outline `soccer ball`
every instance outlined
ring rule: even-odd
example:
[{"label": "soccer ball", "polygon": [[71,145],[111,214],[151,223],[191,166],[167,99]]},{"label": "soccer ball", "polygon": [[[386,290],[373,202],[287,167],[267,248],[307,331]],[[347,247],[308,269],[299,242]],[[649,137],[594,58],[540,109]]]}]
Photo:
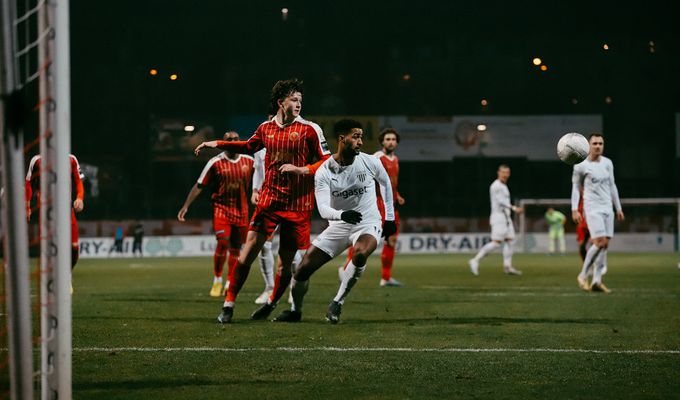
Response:
[{"label": "soccer ball", "polygon": [[561,161],[562,161],[569,165],[573,165],[581,162],[586,159],[589,153],[589,142],[584,136],[578,133],[567,133],[561,137],[557,145],[557,154]]}]

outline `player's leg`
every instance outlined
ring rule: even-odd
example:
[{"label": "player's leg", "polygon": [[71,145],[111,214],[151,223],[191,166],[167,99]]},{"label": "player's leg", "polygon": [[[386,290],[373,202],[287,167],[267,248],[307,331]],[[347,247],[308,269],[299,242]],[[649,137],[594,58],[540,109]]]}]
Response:
[{"label": "player's leg", "polygon": [[587,278],[593,265],[598,258],[602,250],[604,243],[603,238],[606,238],[605,222],[602,213],[593,212],[589,214],[586,210],[586,216],[588,223],[590,233],[593,238],[593,243],[588,250],[585,257],[581,272],[576,278],[580,288],[586,291],[590,291],[591,287],[587,282]]},{"label": "player's leg", "polygon": [[[71,272],[78,261],[79,257],[79,244],[78,227],[77,223],[73,209],[72,208],[71,223]],[[74,292],[72,282],[70,284],[70,293],[73,294]]]},{"label": "player's leg", "polygon": [[564,228],[562,227],[561,226],[557,233],[557,239],[559,243],[559,248],[560,254],[564,255],[566,251],[565,232]]},{"label": "player's leg", "polygon": [[[294,276],[301,262],[303,257],[307,250],[308,249],[298,249],[295,254],[294,258],[291,265],[291,275]],[[289,285],[289,290],[288,303],[293,305],[292,285],[292,279]]]},{"label": "player's leg", "polygon": [[228,247],[229,247],[228,241],[231,234],[231,225],[227,223],[223,214],[219,212],[218,207],[213,207],[213,229],[216,240],[216,244],[213,259],[213,281],[210,293],[210,297],[220,297],[223,293],[223,271],[227,256]]},{"label": "player's leg", "polygon": [[342,278],[345,270],[347,266],[351,261],[353,256],[353,247],[349,247],[348,252],[348,254],[343,265],[339,267],[338,272],[339,280],[342,281]]},{"label": "player's leg", "polygon": [[507,224],[505,221],[498,222],[493,219],[490,221],[491,229],[491,241],[482,246],[476,255],[471,259],[468,262],[470,269],[473,275],[478,276],[479,274],[479,263],[487,254],[500,246],[506,236]]},{"label": "player's leg", "polygon": [[309,284],[309,280],[312,274],[322,266],[333,258],[324,251],[312,245],[305,253],[291,281],[291,289],[292,302],[290,310],[285,310],[273,320],[276,322],[298,322],[301,320],[303,300],[308,290]]},{"label": "player's leg", "polygon": [[301,262],[296,271],[294,277],[291,282],[291,290],[293,298],[293,303],[290,311],[285,311],[274,320],[278,322],[296,322],[301,319],[302,303],[304,297],[308,289],[309,283],[309,279],[314,272],[337,255],[342,253],[351,243],[349,239],[351,229],[351,225],[343,223],[339,223],[331,225],[322,232],[314,241],[312,245],[304,255]]},{"label": "player's leg", "polygon": [[228,268],[227,280],[225,285],[225,293],[228,287],[228,286],[234,279],[234,273],[240,254],[241,249],[246,240],[247,234],[247,226],[239,226],[231,225],[231,232],[229,236],[229,244],[227,264]]},{"label": "player's leg", "polygon": [[400,287],[404,285],[392,277],[392,270],[395,253],[397,238],[400,226],[399,214],[395,209],[395,223],[397,226],[397,231],[384,242],[381,258],[381,275],[380,286],[385,287],[387,286],[392,287]]},{"label": "player's leg", "polygon": [[227,291],[221,314],[217,318],[219,323],[231,323],[235,301],[247,278],[252,264],[261,250],[265,242],[278,224],[276,217],[258,208],[255,212],[251,220],[250,229],[234,270],[234,280],[230,284]]},{"label": "player's leg", "polygon": [[522,275],[522,271],[516,269],[513,265],[512,259],[514,252],[514,236],[514,228],[508,230],[508,235],[503,243],[502,256],[503,254],[503,265],[504,273],[511,275]]},{"label": "player's leg", "polygon": [[602,250],[600,255],[597,261],[594,265],[594,272],[591,287],[591,291],[610,293],[610,290],[602,283],[602,276],[606,273],[607,265],[607,252],[610,239],[613,235],[613,223],[614,217],[613,213],[610,212],[603,214],[605,227],[605,236],[598,239],[597,244]]},{"label": "player's leg", "polygon": [[353,227],[350,237],[353,244],[353,256],[352,261],[348,264],[336,295],[330,304],[325,318],[330,322],[334,324],[338,322],[344,301],[365,270],[368,257],[374,252],[377,247],[381,237],[381,228],[380,223],[372,224],[368,223]]},{"label": "player's leg", "polygon": [[551,226],[550,225],[548,238],[549,238],[549,247],[548,251],[551,255],[555,253],[555,250],[556,230]]},{"label": "player's leg", "polygon": [[279,212],[280,220],[280,244],[279,255],[281,259],[281,264],[277,269],[274,281],[274,288],[270,297],[265,304],[251,315],[251,319],[259,320],[266,319],[276,306],[288,287],[292,277],[291,268],[296,252],[300,249],[305,249],[309,247],[309,242],[311,222],[311,211],[297,212],[299,211],[289,211],[287,212]]},{"label": "player's leg", "polygon": [[255,301],[256,304],[264,304],[271,294],[274,284],[274,254],[278,254],[278,248],[276,252],[272,251],[274,235],[271,235],[265,243],[259,255],[260,270],[265,284],[264,290]]}]

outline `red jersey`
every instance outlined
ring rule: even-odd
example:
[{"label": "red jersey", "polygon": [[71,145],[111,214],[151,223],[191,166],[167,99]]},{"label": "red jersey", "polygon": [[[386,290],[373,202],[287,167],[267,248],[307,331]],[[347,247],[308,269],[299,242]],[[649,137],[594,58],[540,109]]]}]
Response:
[{"label": "red jersey", "polygon": [[[39,206],[40,202],[40,179],[41,157],[40,155],[36,155],[30,161],[25,181],[25,198],[28,206],[29,206],[34,190],[38,195],[37,205]],[[69,154],[72,189],[72,193],[74,188],[76,192],[76,198],[82,200],[84,197],[84,189],[82,181],[82,173],[77,158],[73,155]]]},{"label": "red jersey", "polygon": [[[397,187],[398,185],[399,168],[399,164],[398,157],[393,154],[390,158],[381,150],[380,150],[373,154],[380,160],[386,171],[390,179],[394,201],[395,209],[398,203],[396,201],[398,193]],[[379,190],[377,191],[378,201],[381,205],[382,201]]]},{"label": "red jersey", "polygon": [[225,218],[228,223],[243,226],[248,224],[248,200],[247,192],[253,172],[254,158],[244,155],[239,155],[233,160],[228,158],[225,153],[221,153],[208,161],[197,181],[199,187],[206,186],[212,189],[211,201],[216,215]]},{"label": "red jersey", "polygon": [[261,124],[251,138],[246,142],[240,142],[218,141],[218,147],[241,153],[253,154],[263,148],[267,149],[264,162],[265,168],[265,176],[257,207],[271,211],[311,211],[314,206],[314,174],[300,175],[289,173],[280,173],[279,168],[285,164],[292,164],[298,167],[304,167],[329,157],[330,152],[321,128],[316,124],[298,116],[290,125],[282,126],[274,118]]}]

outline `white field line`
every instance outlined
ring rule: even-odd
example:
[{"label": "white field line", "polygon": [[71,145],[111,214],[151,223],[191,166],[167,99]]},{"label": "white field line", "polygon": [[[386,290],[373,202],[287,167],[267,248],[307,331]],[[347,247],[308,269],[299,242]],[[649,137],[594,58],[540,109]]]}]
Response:
[{"label": "white field line", "polygon": [[420,348],[378,347],[371,348],[367,347],[286,347],[264,348],[233,348],[211,347],[171,347],[165,348],[157,347],[84,347],[72,349],[76,352],[180,352],[221,352],[228,353],[233,352],[237,353],[242,352],[355,352],[359,353],[364,352],[424,353],[575,353],[598,354],[616,354],[633,355],[638,354],[661,355],[680,355],[680,350],[653,350],[649,349],[627,350],[604,350],[600,349],[556,348]]}]

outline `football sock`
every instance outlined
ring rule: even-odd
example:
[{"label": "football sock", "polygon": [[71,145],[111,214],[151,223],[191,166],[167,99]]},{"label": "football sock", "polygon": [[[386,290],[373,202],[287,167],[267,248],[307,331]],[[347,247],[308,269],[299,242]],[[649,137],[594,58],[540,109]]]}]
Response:
[{"label": "football sock", "polygon": [[291,291],[293,299],[293,303],[290,310],[301,312],[304,297],[307,292],[309,285],[309,280],[303,281],[296,281],[293,277],[291,285]]},{"label": "football sock", "polygon": [[234,278],[234,273],[238,260],[240,253],[240,249],[236,248],[229,249],[228,264],[227,262],[228,266],[227,281],[232,282]]},{"label": "football sock", "polygon": [[594,263],[594,271],[593,276],[592,283],[601,283],[602,279],[603,272],[606,268],[606,257],[607,249],[602,249],[602,250]]},{"label": "football sock", "polygon": [[260,269],[263,279],[267,288],[273,288],[274,284],[274,274],[273,270],[274,266],[274,258],[272,248],[272,242],[269,241],[265,242],[261,251],[259,255]]},{"label": "football sock", "polygon": [[588,250],[585,257],[581,273],[580,274],[581,277],[586,278],[588,274],[593,263],[599,254],[601,249],[593,244]]},{"label": "football sock", "polygon": [[221,277],[226,259],[227,255],[227,251],[228,247],[225,240],[217,240],[217,242],[214,254],[214,277]]},{"label": "football sock", "polygon": [[382,279],[389,280],[391,277],[391,271],[393,263],[394,255],[395,251],[394,247],[390,246],[386,243],[385,243],[382,251],[381,258],[382,265],[381,274]]},{"label": "football sock", "polygon": [[214,283],[221,283],[223,282],[223,278],[221,276],[219,277],[215,276],[213,282]]},{"label": "football sock", "polygon": [[233,273],[233,279],[230,283],[225,299],[225,306],[233,307],[234,302],[246,280],[248,276],[250,270],[251,264],[244,264],[237,262],[236,266]]},{"label": "football sock", "polygon": [[289,271],[284,274],[282,265],[277,266],[277,273],[274,280],[274,287],[271,295],[267,302],[270,304],[277,304],[279,300],[283,295],[287,287],[289,286],[292,276]]},{"label": "football sock", "polygon": [[365,270],[366,266],[364,265],[360,267],[355,266],[351,260],[345,269],[345,273],[342,280],[338,291],[334,299],[335,302],[344,303],[344,300]]},{"label": "football sock", "polygon": [[514,241],[505,241],[503,244],[502,252],[503,256],[503,266],[506,267],[512,267],[512,258],[514,251]]}]

